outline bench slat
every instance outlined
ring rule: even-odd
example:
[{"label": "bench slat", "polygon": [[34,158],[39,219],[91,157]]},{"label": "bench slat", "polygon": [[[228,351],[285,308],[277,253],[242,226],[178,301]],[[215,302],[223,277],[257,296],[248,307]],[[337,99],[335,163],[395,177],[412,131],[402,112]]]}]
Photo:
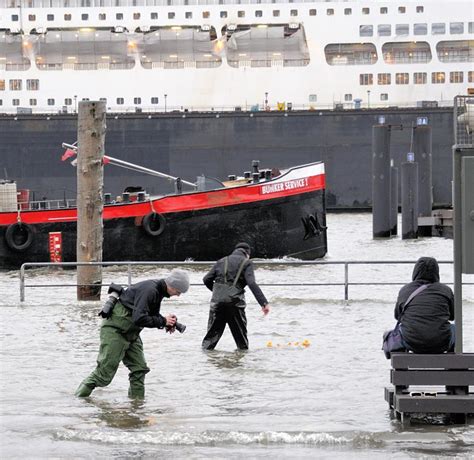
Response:
[{"label": "bench slat", "polygon": [[438,395],[435,397],[412,397],[408,395],[401,395],[393,394],[393,404],[396,411],[404,413],[454,413],[467,414],[474,413],[474,394],[468,395]]},{"label": "bench slat", "polygon": [[474,353],[468,353],[458,354],[454,353],[436,354],[425,354],[403,353],[392,353],[391,358],[391,362],[392,368],[397,369],[426,368],[463,369],[474,369]]},{"label": "bench slat", "polygon": [[463,386],[474,385],[474,370],[456,370],[452,371],[442,370],[391,370],[391,383],[394,385],[440,385]]}]

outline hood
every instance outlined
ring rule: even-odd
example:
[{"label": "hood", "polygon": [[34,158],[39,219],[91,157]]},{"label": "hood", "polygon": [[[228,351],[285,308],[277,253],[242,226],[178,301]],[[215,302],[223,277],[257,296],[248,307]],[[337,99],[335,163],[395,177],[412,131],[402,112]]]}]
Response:
[{"label": "hood", "polygon": [[413,271],[412,278],[413,281],[417,280],[423,280],[431,283],[435,282],[439,282],[439,268],[438,263],[435,258],[429,257],[420,257],[416,263]]},{"label": "hood", "polygon": [[248,256],[247,252],[242,248],[236,248],[238,249],[234,249],[234,252],[233,250],[232,255],[239,255],[247,258]]}]

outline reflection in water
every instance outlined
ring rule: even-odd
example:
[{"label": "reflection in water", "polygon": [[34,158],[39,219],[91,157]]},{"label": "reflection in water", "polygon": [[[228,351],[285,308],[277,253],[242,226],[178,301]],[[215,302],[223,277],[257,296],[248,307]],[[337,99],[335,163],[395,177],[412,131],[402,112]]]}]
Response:
[{"label": "reflection in water", "polygon": [[205,351],[209,363],[213,365],[219,369],[234,369],[242,367],[244,365],[241,361],[248,352],[249,351],[243,350],[236,350],[232,352],[223,351],[217,350],[213,350],[209,351]]}]

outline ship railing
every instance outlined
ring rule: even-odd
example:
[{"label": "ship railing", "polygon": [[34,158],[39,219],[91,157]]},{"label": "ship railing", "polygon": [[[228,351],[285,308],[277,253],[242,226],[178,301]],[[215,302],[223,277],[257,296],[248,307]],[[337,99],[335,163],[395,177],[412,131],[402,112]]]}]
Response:
[{"label": "ship railing", "polygon": [[[344,287],[344,301],[349,302],[349,286],[400,286],[406,284],[407,280],[402,281],[386,280],[382,281],[375,279],[360,281],[351,281],[349,268],[364,265],[377,265],[381,266],[406,265],[413,266],[417,261],[399,260],[330,261],[318,260],[313,261],[281,260],[261,260],[255,259],[253,264],[261,267],[288,266],[294,267],[311,266],[343,266],[343,272],[341,281],[333,282],[293,282],[287,281],[280,283],[258,283],[262,286],[283,287],[293,286],[298,287],[339,286]],[[66,267],[71,268],[81,266],[100,266],[104,267],[119,266],[125,267],[127,271],[127,285],[130,286],[133,282],[132,269],[138,266],[165,267],[204,267],[213,265],[215,261],[187,261],[183,262],[169,261],[125,261],[121,262],[32,262],[22,264],[20,268],[20,301],[25,301],[25,288],[52,288],[73,287],[77,288],[78,284],[26,284],[27,268],[35,268],[46,267],[56,270]],[[462,285],[474,285],[474,282],[470,281],[473,277],[463,279]],[[385,268],[384,272],[388,278],[393,277],[393,271]],[[440,260],[439,265],[452,265],[453,261]],[[102,287],[108,287],[109,284],[96,284],[85,286]],[[202,284],[191,284],[191,286],[202,286]],[[452,281],[445,284],[452,285]],[[314,273],[310,276],[314,278]]]},{"label": "ship railing", "polygon": [[72,208],[76,208],[76,199],[55,199],[51,200],[45,200],[22,202],[18,202],[18,211],[22,212],[23,211],[49,210],[65,209]]}]

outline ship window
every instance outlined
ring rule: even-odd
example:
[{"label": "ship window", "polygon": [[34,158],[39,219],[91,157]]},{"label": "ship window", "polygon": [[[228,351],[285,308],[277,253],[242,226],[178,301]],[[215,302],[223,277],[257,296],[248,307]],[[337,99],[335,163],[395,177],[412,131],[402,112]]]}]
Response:
[{"label": "ship window", "polygon": [[387,101],[388,99],[388,93],[381,93],[380,96],[380,100],[383,101]]},{"label": "ship window", "polygon": [[223,18],[227,18],[228,14],[227,11],[221,11],[220,13],[220,17]]},{"label": "ship window", "polygon": [[395,35],[398,36],[402,36],[409,35],[409,25],[407,24],[397,24],[395,27]]},{"label": "ship window", "polygon": [[398,12],[401,14],[405,14],[406,12],[406,7],[402,6],[398,7]]},{"label": "ship window", "polygon": [[416,72],[413,74],[413,78],[414,84],[426,84],[427,82],[427,73],[425,72]]},{"label": "ship window", "polygon": [[280,10],[273,10],[273,16],[275,17],[279,17],[280,15]]},{"label": "ship window", "polygon": [[391,34],[391,25],[389,24],[379,24],[377,28],[378,30],[378,35],[381,36],[390,36]]},{"label": "ship window", "polygon": [[13,79],[9,81],[9,87],[10,91],[18,91],[22,89],[22,80],[20,79]]},{"label": "ship window", "polygon": [[312,16],[316,16],[317,14],[317,10],[315,9],[310,9],[309,11],[309,15]]},{"label": "ship window", "polygon": [[141,104],[141,98],[139,97],[135,97],[134,100],[134,104],[139,105]]},{"label": "ship window", "polygon": [[263,15],[263,11],[261,10],[256,10],[255,13],[255,17],[262,17]]},{"label": "ship window", "polygon": [[445,73],[443,72],[432,72],[431,77],[431,82],[434,84],[444,84],[445,82]]},{"label": "ship window", "polygon": [[334,9],[330,8],[328,9],[327,10],[327,15],[334,15]]},{"label": "ship window", "polygon": [[27,86],[27,90],[35,90],[35,91],[39,90],[39,79],[28,79],[26,80]]},{"label": "ship window", "polygon": [[430,46],[427,42],[387,42],[382,47],[383,58],[387,64],[406,64],[425,63],[430,62],[432,58]]},{"label": "ship window", "polygon": [[71,98],[67,98],[64,100],[64,104],[67,106],[73,105],[72,104],[72,100]]},{"label": "ship window", "polygon": [[468,33],[474,33],[474,22],[468,22]]},{"label": "ship window", "polygon": [[159,102],[159,98],[157,97],[152,97],[151,100],[151,104],[158,104]]},{"label": "ship window", "polygon": [[0,80],[0,91],[4,91],[5,89],[5,80]]},{"label": "ship window", "polygon": [[397,85],[408,85],[409,83],[409,74],[407,73],[396,73],[396,77],[395,81]]},{"label": "ship window", "polygon": [[55,99],[51,98],[47,99],[47,102],[48,106],[54,106],[55,104]]},{"label": "ship window", "polygon": [[391,83],[391,74],[389,73],[379,73],[377,77],[378,77],[377,80],[378,85],[390,85]]},{"label": "ship window", "polygon": [[373,75],[371,74],[360,74],[360,85],[372,85],[373,83]]},{"label": "ship window", "polygon": [[107,103],[107,98],[100,98],[99,100],[103,102]]},{"label": "ship window", "polygon": [[441,41],[436,45],[436,49],[438,57],[441,62],[474,62],[473,44],[473,40],[452,40],[450,41]]},{"label": "ship window", "polygon": [[470,83],[474,82],[474,71],[469,71],[468,74],[468,82]]},{"label": "ship window", "polygon": [[377,52],[375,46],[370,43],[352,43],[342,44],[328,44],[324,49],[326,61],[329,65],[370,65],[377,62]]},{"label": "ship window", "polygon": [[360,25],[359,28],[359,35],[362,37],[369,37],[373,36],[373,26],[371,25]]},{"label": "ship window", "polygon": [[370,8],[364,7],[366,8],[362,8],[362,13],[363,15],[367,15],[370,14]]},{"label": "ship window", "polygon": [[36,19],[36,15],[32,14],[28,15],[28,20],[32,22],[34,22]]},{"label": "ship window", "polygon": [[19,16],[15,14],[16,15],[12,15],[11,18],[12,21],[17,22],[19,20]]},{"label": "ship window", "polygon": [[119,20],[123,20],[123,13],[116,13],[116,19]]},{"label": "ship window", "polygon": [[202,12],[202,16],[205,20],[206,19],[210,18],[210,12],[208,11],[204,11]]},{"label": "ship window", "polygon": [[290,10],[290,16],[294,16],[292,17],[298,16],[298,10],[294,9]]},{"label": "ship window", "polygon": [[169,12],[168,15],[168,19],[174,19],[175,17],[175,12]]},{"label": "ship window", "polygon": [[106,14],[104,13],[99,13],[98,17],[100,21],[101,20],[106,20]]},{"label": "ship window", "polygon": [[12,101],[12,105],[15,106],[19,106],[20,104],[20,100],[18,99],[13,99]]},{"label": "ship window", "polygon": [[352,13],[352,9],[350,8],[345,8],[344,11],[344,15],[351,15]]},{"label": "ship window", "polygon": [[0,106],[4,105],[3,104],[3,100],[1,98],[0,100]]},{"label": "ship window", "polygon": [[88,14],[81,14],[81,19],[84,20],[88,20],[89,16]]},{"label": "ship window", "polygon": [[135,20],[139,20],[141,16],[141,14],[137,12],[133,13],[133,19]]},{"label": "ship window", "polygon": [[30,107],[31,106],[36,106],[37,104],[37,99],[33,98],[29,100]]},{"label": "ship window", "polygon": [[150,13],[150,17],[153,21],[154,20],[158,19],[158,13],[156,12],[152,12]]},{"label": "ship window", "polygon": [[415,23],[414,26],[413,31],[414,35],[426,35],[427,33],[427,24],[425,23]]},{"label": "ship window", "polygon": [[54,15],[52,14],[48,14],[47,17],[47,21],[54,21]]},{"label": "ship window", "polygon": [[124,98],[119,97],[119,98],[116,99],[117,106],[118,105],[123,105],[124,103]]},{"label": "ship window", "polygon": [[387,14],[388,12],[388,8],[386,7],[381,7],[380,10],[380,14]]},{"label": "ship window", "polygon": [[464,24],[461,22],[453,22],[451,23],[450,24],[450,34],[460,34],[464,33]]},{"label": "ship window", "polygon": [[240,10],[239,12],[238,10],[238,17],[241,18],[245,17],[245,11]]},{"label": "ship window", "polygon": [[309,102],[317,102],[317,95],[315,94],[310,94],[309,97]]},{"label": "ship window", "polygon": [[433,23],[431,26],[431,31],[432,35],[441,35],[446,33],[446,28],[445,23]]},{"label": "ship window", "polygon": [[461,71],[453,71],[455,72],[450,72],[450,83],[463,83],[463,72]]},{"label": "ship window", "polygon": [[192,12],[185,12],[185,18],[188,19],[192,19]]},{"label": "ship window", "polygon": [[72,17],[72,15],[70,14],[64,14],[64,20],[67,21],[71,21]]},{"label": "ship window", "polygon": [[347,102],[351,102],[353,98],[351,93],[348,93],[344,95],[344,100]]},{"label": "ship window", "polygon": [[423,13],[424,11],[424,7],[422,6],[417,6],[416,9],[416,13]]}]

